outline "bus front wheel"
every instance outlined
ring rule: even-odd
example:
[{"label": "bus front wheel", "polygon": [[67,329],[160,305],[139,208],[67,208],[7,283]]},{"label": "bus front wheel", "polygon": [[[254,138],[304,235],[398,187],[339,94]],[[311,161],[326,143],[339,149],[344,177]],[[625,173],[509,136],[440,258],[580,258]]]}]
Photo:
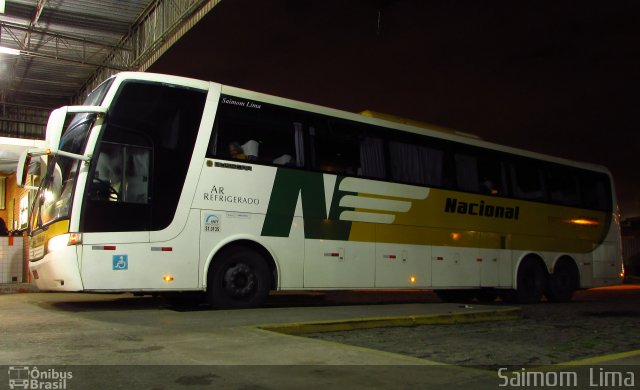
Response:
[{"label": "bus front wheel", "polygon": [[231,248],[216,255],[209,271],[207,293],[210,304],[216,308],[231,309],[257,307],[264,303],[270,289],[269,269],[263,256],[255,251],[247,248]]}]

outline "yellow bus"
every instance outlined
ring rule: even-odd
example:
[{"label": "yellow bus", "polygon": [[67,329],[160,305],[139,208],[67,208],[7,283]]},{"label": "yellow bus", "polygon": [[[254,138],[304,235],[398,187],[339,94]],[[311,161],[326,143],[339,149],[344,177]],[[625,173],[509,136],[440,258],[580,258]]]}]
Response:
[{"label": "yellow bus", "polygon": [[504,299],[526,302],[569,300],[576,289],[619,283],[622,264],[619,229],[612,176],[605,168],[524,151],[437,129],[336,110],[205,81],[158,74],[127,72],[112,76],[88,96],[84,105],[63,107],[52,112],[47,128],[47,149],[28,150],[22,156],[17,181],[23,186],[39,161],[39,184],[30,215],[30,273],[41,290],[161,293],[179,291],[202,291],[216,308],[240,308],[261,305],[271,290],[383,289],[434,289],[444,300],[495,299],[499,293]]}]

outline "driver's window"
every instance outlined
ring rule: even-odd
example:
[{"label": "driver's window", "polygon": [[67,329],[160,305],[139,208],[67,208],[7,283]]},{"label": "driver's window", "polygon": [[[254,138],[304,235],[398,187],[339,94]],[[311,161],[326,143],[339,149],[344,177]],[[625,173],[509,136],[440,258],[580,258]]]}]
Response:
[{"label": "driver's window", "polygon": [[121,187],[122,179],[122,145],[107,143],[103,143],[96,163],[96,168],[92,185],[91,200],[101,200],[118,201],[118,195]]},{"label": "driver's window", "polygon": [[151,148],[119,144],[108,142],[102,142],[99,155],[96,161],[96,167],[91,187],[90,195],[93,200],[147,204],[149,199],[149,187]]},{"label": "driver's window", "polygon": [[149,185],[151,152],[149,148],[137,147],[127,147],[125,150],[125,168],[123,178],[123,201],[133,203],[148,203],[149,197]]}]

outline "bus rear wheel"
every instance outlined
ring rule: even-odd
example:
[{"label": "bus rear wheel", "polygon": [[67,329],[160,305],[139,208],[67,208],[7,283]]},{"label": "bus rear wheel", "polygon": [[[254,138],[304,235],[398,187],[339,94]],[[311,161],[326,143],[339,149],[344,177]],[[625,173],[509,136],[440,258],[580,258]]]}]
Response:
[{"label": "bus rear wheel", "polygon": [[542,298],[545,291],[547,277],[546,271],[542,264],[534,258],[528,258],[523,260],[518,270],[517,279],[517,288],[513,293],[513,297],[516,302],[525,304],[538,303]]},{"label": "bus rear wheel", "polygon": [[209,271],[207,293],[209,302],[213,307],[223,309],[232,309],[256,307],[262,305],[266,299],[270,289],[269,269],[263,256],[255,251],[247,248],[231,248],[216,255]]},{"label": "bus rear wheel", "polygon": [[554,272],[548,277],[545,295],[550,302],[566,302],[570,301],[574,293],[579,288],[579,272],[574,262],[569,259],[560,259],[554,268]]}]

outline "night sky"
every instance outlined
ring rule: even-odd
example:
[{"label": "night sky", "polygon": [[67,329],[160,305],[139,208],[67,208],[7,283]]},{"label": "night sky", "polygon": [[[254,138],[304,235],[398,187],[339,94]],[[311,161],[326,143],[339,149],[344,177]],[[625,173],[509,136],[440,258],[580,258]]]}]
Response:
[{"label": "night sky", "polygon": [[640,91],[640,5],[634,1],[564,1],[348,0],[224,0],[147,71],[194,77],[354,112],[370,109],[448,127],[475,134],[489,141],[575,160],[605,165],[613,172],[623,216],[640,216],[640,144],[638,98]]}]

